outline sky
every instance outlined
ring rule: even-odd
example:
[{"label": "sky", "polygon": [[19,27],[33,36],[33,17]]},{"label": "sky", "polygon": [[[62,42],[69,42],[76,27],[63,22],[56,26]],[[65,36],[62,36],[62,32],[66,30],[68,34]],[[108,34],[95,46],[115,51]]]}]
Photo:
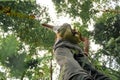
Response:
[{"label": "sky", "polygon": [[69,17],[70,16],[63,16],[57,17],[57,15],[54,4],[53,4],[52,0],[36,0],[36,3],[42,5],[49,7],[48,8],[48,12],[50,15],[52,22],[51,24],[59,25],[58,24],[60,25],[64,23],[69,23],[70,25],[71,21]]}]

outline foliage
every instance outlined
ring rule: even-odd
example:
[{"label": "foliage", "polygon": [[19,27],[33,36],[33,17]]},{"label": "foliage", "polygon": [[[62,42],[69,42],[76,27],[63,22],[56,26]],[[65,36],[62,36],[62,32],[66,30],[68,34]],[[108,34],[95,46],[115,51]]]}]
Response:
[{"label": "foliage", "polygon": [[[0,20],[2,28],[6,32],[10,30],[15,31],[13,32],[17,33],[17,36],[20,37],[21,41],[23,41],[28,44],[30,44],[37,47],[37,46],[43,48],[43,47],[45,48],[47,47],[48,49],[51,45],[52,46],[53,41],[54,37],[52,36],[55,34],[50,31],[46,29],[42,28],[43,27],[39,24],[43,22],[50,21],[49,20],[47,13],[44,12],[48,9],[39,6],[36,4],[29,1],[29,2],[23,1],[25,2],[19,1],[20,2],[15,1],[11,2],[11,1],[6,3],[6,2],[2,1],[4,2],[1,2],[1,6],[3,7],[2,10],[3,11],[0,15],[1,15],[0,18],[1,16]],[[39,20],[37,20],[34,18],[36,15],[38,18],[42,18]],[[31,15],[35,16],[33,18],[32,19],[30,15]],[[43,17],[41,16],[45,15],[47,16]],[[15,7],[11,6],[13,5],[17,7]],[[8,8],[7,10],[3,10],[7,8]],[[51,41],[49,42],[49,44],[47,40]],[[45,21],[44,18],[45,18],[47,20]],[[46,34],[49,33],[51,34]],[[47,37],[50,36],[52,37]],[[41,46],[42,45],[44,46]]]},{"label": "foliage", "polygon": [[[26,77],[30,79],[39,79],[42,78],[40,79],[44,78],[43,79],[47,77],[48,78],[50,77],[49,66],[49,64],[47,64],[51,58],[51,56],[46,55],[42,57],[39,57],[39,56],[38,52],[36,55],[32,55],[28,54],[29,53],[25,50],[21,49],[21,44],[22,45],[19,41],[18,42],[14,35],[9,35],[5,38],[1,38],[1,42],[0,55],[1,58],[0,59],[1,65],[4,67],[5,71],[6,72],[1,72],[1,78],[7,77],[6,73],[7,75],[9,72],[9,77],[15,77],[21,79],[19,78],[24,79],[22,78]],[[36,58],[36,59],[32,57],[35,56]],[[23,46],[22,46],[23,49],[25,47]]]},{"label": "foliage", "polygon": [[[13,78],[22,80],[26,78],[34,80],[42,79],[46,79],[49,80],[50,78],[50,64],[49,64],[52,57],[51,54],[43,55],[45,56],[41,56],[39,55],[43,52],[38,52],[41,50],[46,50],[51,51],[46,53],[48,53],[52,52],[51,50],[54,42],[54,38],[55,34],[51,31],[46,29],[41,26],[41,23],[45,23],[50,21],[49,15],[48,15],[46,7],[37,5],[34,1],[18,0],[16,1],[0,1],[0,66],[2,66],[4,71],[0,71],[0,79],[6,80],[4,79],[8,78],[12,79]],[[90,56],[91,61],[97,69],[109,76],[114,80],[119,80],[120,76],[120,44],[120,28],[119,30],[120,24],[120,16],[116,11],[120,8],[118,4],[114,9],[111,5],[111,1],[114,2],[116,1],[112,0],[52,0],[54,3],[58,14],[63,14],[61,13],[69,14],[71,19],[77,19],[79,20],[73,23],[74,28],[78,29],[78,31],[80,31],[83,36],[89,37],[89,39],[91,39],[95,41],[95,43],[100,45],[103,47],[100,49],[96,51],[98,52],[94,52],[90,51],[95,55]],[[94,27],[95,28],[93,32],[88,31],[88,28],[89,24],[93,24],[94,21],[96,23]],[[93,21],[92,23],[91,21],[92,19]],[[118,1],[120,0],[115,0]],[[97,14],[99,13],[100,15]]]},{"label": "foliage", "polygon": [[65,12],[67,14],[68,13],[71,17],[76,18],[78,17],[81,18],[83,23],[87,23],[85,22],[89,21],[90,17],[92,16],[91,11],[92,13],[91,7],[93,7],[92,2],[92,0],[52,0],[55,4],[57,12],[60,13],[61,12]]},{"label": "foliage", "polygon": [[[33,80],[49,78],[50,76],[49,68],[49,64],[48,63],[51,58],[51,56],[50,54],[42,57],[40,56],[41,52],[38,51],[41,50],[50,50],[52,47],[54,40],[54,34],[53,32],[42,27],[41,24],[42,23],[50,21],[49,16],[47,12],[47,8],[42,6],[42,7],[36,4],[35,1],[18,0],[16,1],[1,1],[0,4],[0,29],[1,33],[0,38],[0,62],[2,67],[4,67],[5,72],[1,72],[1,76],[0,78],[8,78],[12,79],[12,78],[24,80],[22,79],[26,78],[31,79]],[[44,65],[43,63],[44,61]]]},{"label": "foliage", "polygon": [[[120,65],[119,62],[120,64],[119,60],[120,58],[119,54],[120,55],[119,51],[120,49],[119,44],[120,46],[119,42],[120,44],[120,35],[119,37],[120,33],[120,28],[119,30],[120,24],[119,25],[120,21],[120,15],[116,15],[116,16],[110,18],[105,21],[107,22],[102,23],[104,22],[96,23],[94,32],[93,33],[94,38],[96,42],[97,43],[101,44],[103,47],[104,48],[100,51],[105,55],[111,56],[115,57],[112,59],[115,59],[118,64]],[[101,34],[96,34],[99,33]]]}]

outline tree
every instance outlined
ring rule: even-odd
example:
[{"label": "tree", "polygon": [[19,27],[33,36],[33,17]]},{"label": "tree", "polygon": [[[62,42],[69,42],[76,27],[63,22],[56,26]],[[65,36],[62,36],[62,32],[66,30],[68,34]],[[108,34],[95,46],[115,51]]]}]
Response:
[{"label": "tree", "polygon": [[[100,22],[95,24],[95,28],[93,34],[96,44],[97,43],[101,45],[102,45],[103,48],[98,51],[95,55],[94,57],[98,56],[98,54],[100,58],[101,57],[107,55],[107,58],[109,58],[105,61],[106,60],[102,61],[103,65],[108,65],[109,68],[115,70],[119,70],[118,71],[120,70],[120,61],[119,63],[120,59],[119,61],[120,57],[120,51],[119,53],[120,47],[119,48],[120,43],[120,39],[119,34],[120,36],[120,28],[119,30],[120,23],[119,25],[120,21],[120,16],[118,15],[111,17],[110,18],[105,21],[107,22]],[[116,72],[114,71],[112,75],[114,75],[118,78],[115,80],[119,80],[119,76],[117,75],[120,75],[120,73],[118,72]],[[99,33],[101,34],[98,34]]]},{"label": "tree", "polygon": [[40,55],[39,50],[51,50],[52,45],[54,41],[54,33],[42,27],[40,24],[41,23],[50,21],[49,16],[47,12],[47,8],[46,7],[42,7],[36,4],[35,1],[17,0],[18,1],[1,1],[0,4],[0,28],[2,35],[0,35],[0,66],[2,66],[3,67],[5,71],[3,72],[1,72],[1,74],[0,78],[3,79],[12,78],[10,79],[15,78],[23,80],[24,78],[33,79],[31,80],[44,79],[49,79],[50,77],[49,67],[50,67],[48,63],[50,61],[51,57],[51,55],[49,54],[42,57]]},{"label": "tree", "polygon": [[[39,50],[46,50],[50,51],[47,53],[51,52],[55,34],[51,31],[46,29],[41,26],[41,23],[44,23],[50,21],[50,20],[49,16],[47,12],[47,8],[42,6],[38,6],[35,2],[35,1],[18,0],[16,1],[1,1],[0,4],[0,57],[0,65],[3,69],[5,71],[0,71],[0,79],[6,80],[4,79],[9,78],[15,78],[23,80],[24,78],[33,79],[31,80],[44,79],[49,79],[50,77],[50,67],[49,63],[51,58],[51,54],[48,54],[44,56],[43,57],[39,55]],[[120,38],[119,36],[120,32],[119,28],[120,24],[119,25],[120,18],[118,14],[119,12],[119,5],[115,4],[115,6],[111,6],[111,2],[115,2],[116,3],[120,1],[118,0],[66,0],[51,0],[55,3],[56,9],[59,15],[63,13],[69,14],[71,18],[75,21],[73,25],[75,28],[79,30],[82,34],[83,35],[89,37],[89,39],[93,39],[96,43],[102,46],[103,47],[96,52],[92,52],[93,54],[94,55],[91,54],[90,58],[92,62],[95,66],[98,69],[108,75],[113,79],[115,80],[119,80],[120,64],[119,56],[120,58],[119,49],[120,51],[119,42]],[[94,29],[91,33],[88,29],[89,24],[93,24],[93,22],[95,23]],[[104,56],[108,57],[104,60],[100,61],[102,56]],[[75,19],[77,18],[78,20]],[[113,65],[114,62],[114,67]]]}]

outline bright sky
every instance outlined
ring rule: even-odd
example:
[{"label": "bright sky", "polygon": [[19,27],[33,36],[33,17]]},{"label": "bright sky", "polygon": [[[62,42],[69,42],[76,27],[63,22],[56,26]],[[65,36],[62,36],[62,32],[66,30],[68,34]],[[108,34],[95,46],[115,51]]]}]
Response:
[{"label": "bright sky", "polygon": [[50,9],[48,9],[48,13],[50,14],[52,20],[52,24],[58,25],[59,24],[60,25],[64,23],[69,23],[70,25],[71,21],[69,17],[70,16],[63,16],[57,17],[57,13],[56,13],[54,4],[53,4],[52,0],[36,0],[37,4],[44,5],[42,6],[46,6]]}]

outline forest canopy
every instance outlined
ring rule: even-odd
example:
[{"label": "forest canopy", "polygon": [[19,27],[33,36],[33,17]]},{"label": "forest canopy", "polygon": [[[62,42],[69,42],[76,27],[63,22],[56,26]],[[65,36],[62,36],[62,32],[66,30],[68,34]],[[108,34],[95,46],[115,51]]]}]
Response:
[{"label": "forest canopy", "polygon": [[[14,79],[18,79],[22,80],[28,78],[26,79],[33,80],[41,79],[46,80],[44,79],[50,80],[51,76],[52,76],[51,72],[52,70],[53,73],[55,68],[56,64],[52,67],[54,69],[51,70],[51,60],[54,56],[51,55],[53,46],[55,39],[55,35],[52,31],[42,27],[41,23],[47,23],[52,22],[51,18],[49,17],[51,16],[48,12],[49,7],[43,6],[39,4],[37,4],[35,0],[17,0],[15,1],[0,1],[0,78],[1,80]],[[70,19],[71,19],[73,24],[72,24],[76,29],[82,33],[82,35],[88,37],[91,41],[96,43],[96,44],[100,45],[100,49],[99,49],[95,52],[90,47],[89,56],[89,57],[92,63],[95,67],[95,68],[111,77],[112,80],[119,80],[120,78],[120,27],[120,0],[51,0],[53,3],[58,16],[65,14],[64,15],[64,16],[69,15]],[[93,25],[93,32],[88,29],[90,25]],[[46,52],[44,56],[40,55],[42,51]]]}]

